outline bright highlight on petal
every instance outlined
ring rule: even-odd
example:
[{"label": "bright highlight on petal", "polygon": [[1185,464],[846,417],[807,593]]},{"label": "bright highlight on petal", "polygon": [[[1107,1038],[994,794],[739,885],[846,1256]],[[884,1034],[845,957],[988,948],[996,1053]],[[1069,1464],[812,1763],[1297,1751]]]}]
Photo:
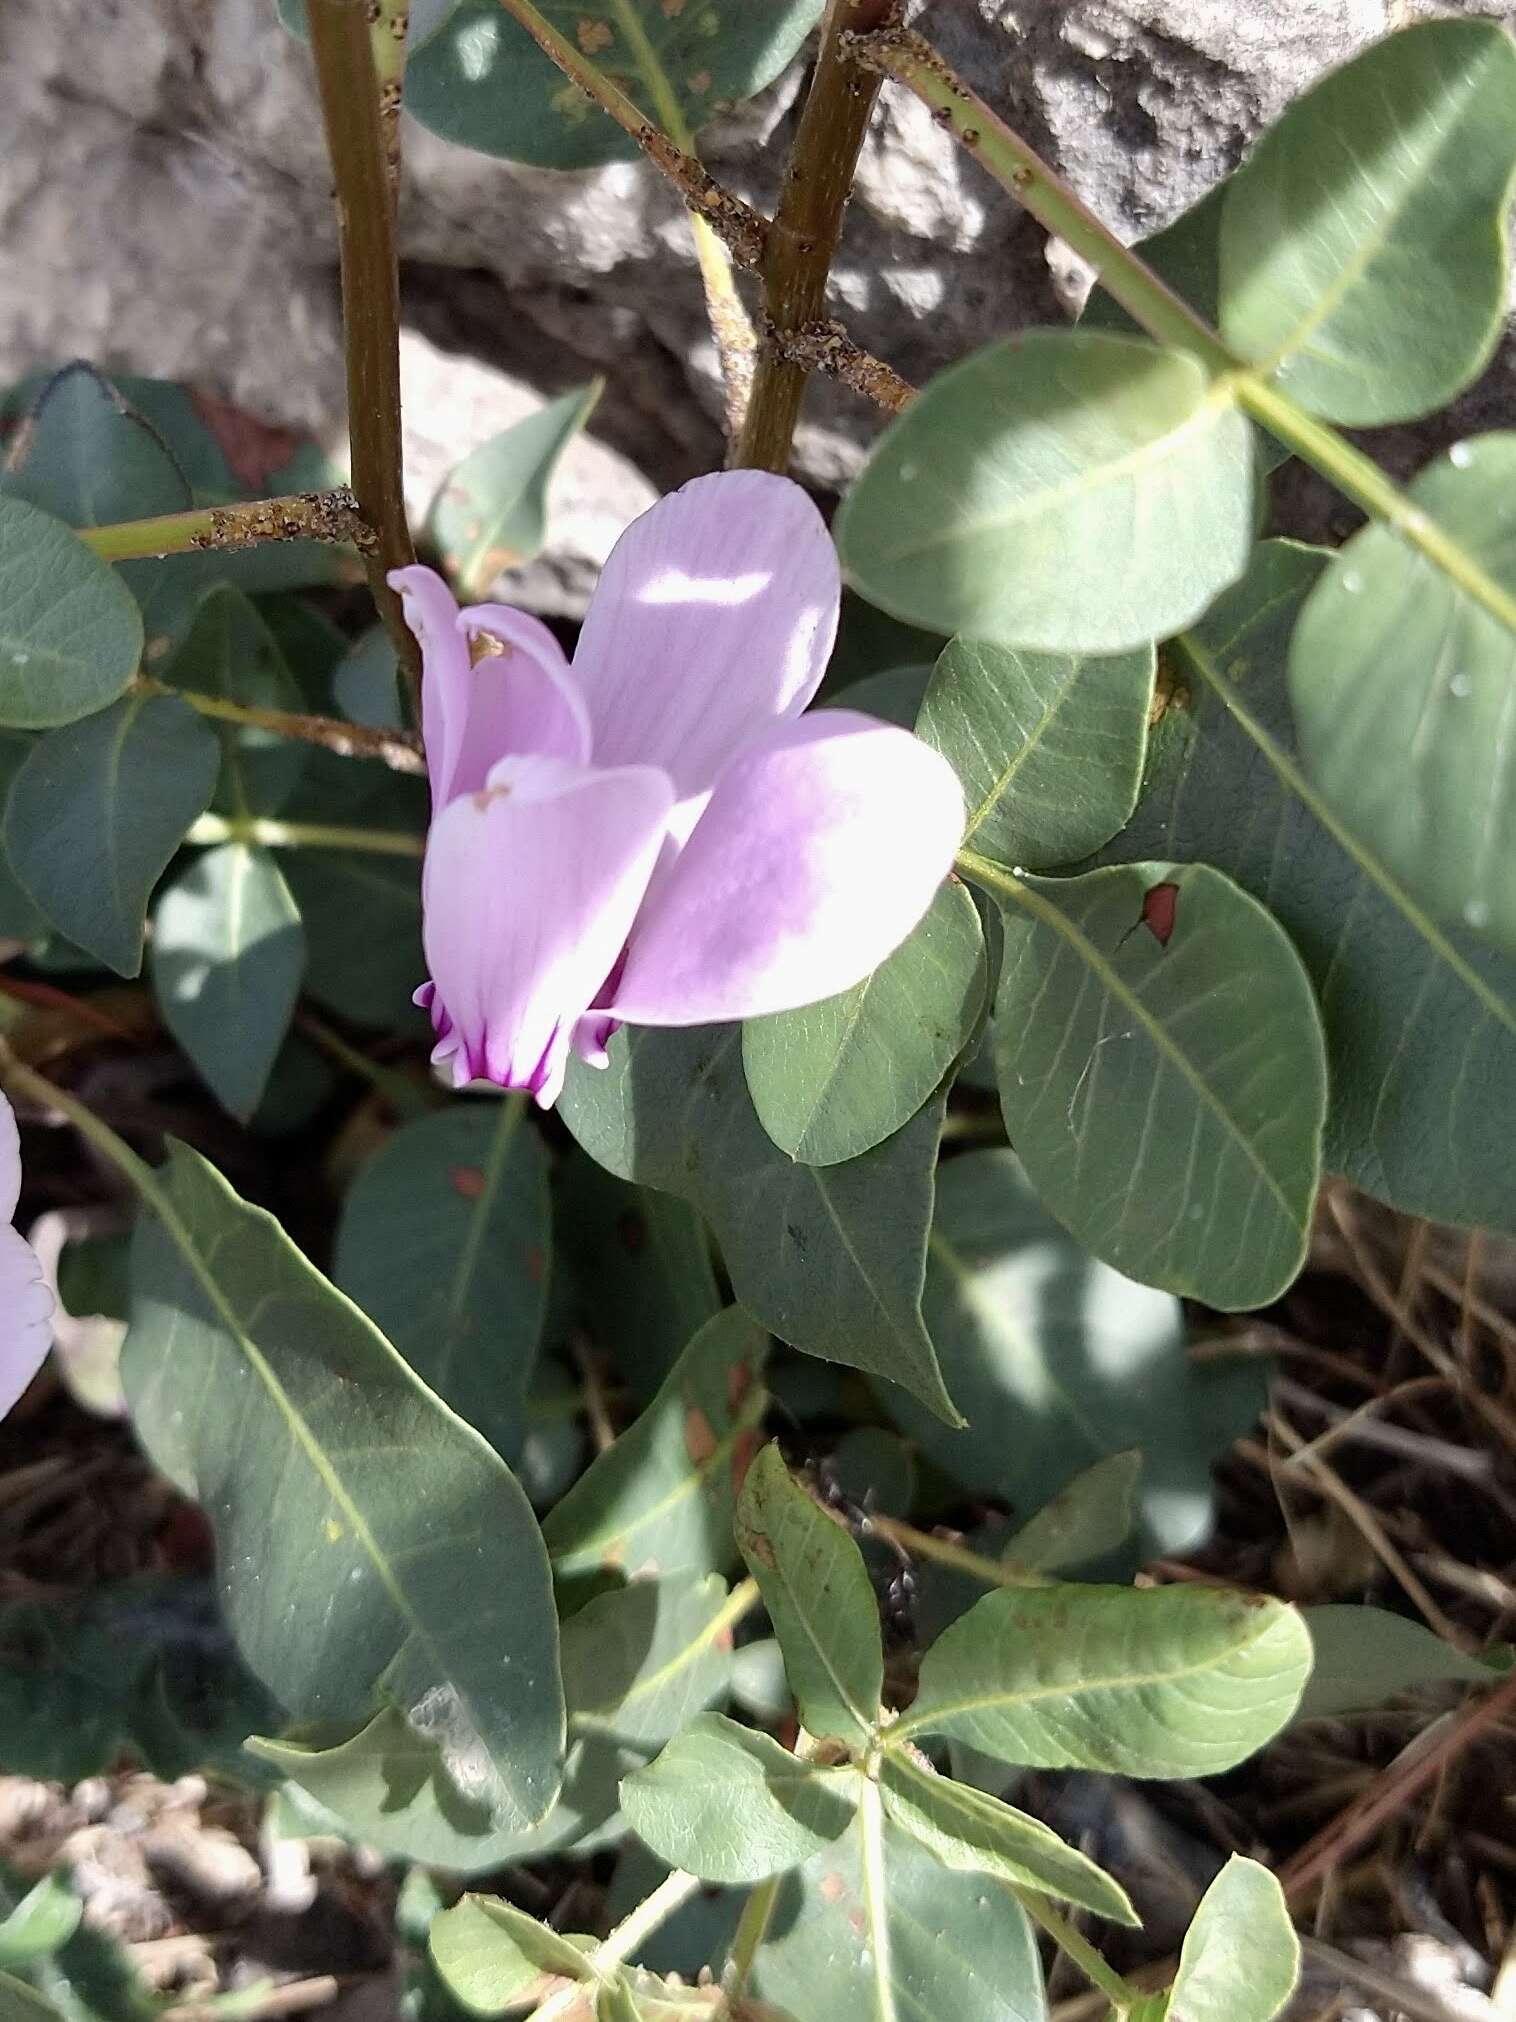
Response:
[{"label": "bright highlight on petal", "polygon": [[50,1321],[55,1306],[37,1256],[19,1233],[8,1225],[19,1201],[21,1171],[19,1138],[12,1110],[0,1095],[0,1416],[6,1415],[25,1392],[51,1347]]},{"label": "bright highlight on petal", "polygon": [[555,758],[510,757],[491,769],[489,788],[455,801],[432,825],[423,877],[425,951],[435,993],[430,1005],[440,1038],[433,1060],[450,1066],[456,1086],[478,1078],[531,1091],[545,1107],[557,1098],[578,1021],[589,1011],[622,949],[662,844],[673,797],[667,778],[651,766],[599,771]]},{"label": "bright highlight on petal", "polygon": [[835,638],[841,583],[835,551],[817,509],[797,485],[769,473],[742,471],[700,477],[661,501],[626,530],[609,558],[583,626],[573,670],[589,708],[597,763],[656,763],[669,773],[681,798],[710,788],[722,767],[768,725],[797,716],[817,690]]},{"label": "bright highlight on petal", "polygon": [[662,876],[635,928],[610,1008],[626,1023],[688,1025],[756,1016],[801,1006],[847,989],[874,970],[919,923],[952,863],[965,822],[961,788],[953,768],[911,734],[854,712],[828,709],[772,733],[728,767],[676,864]]}]

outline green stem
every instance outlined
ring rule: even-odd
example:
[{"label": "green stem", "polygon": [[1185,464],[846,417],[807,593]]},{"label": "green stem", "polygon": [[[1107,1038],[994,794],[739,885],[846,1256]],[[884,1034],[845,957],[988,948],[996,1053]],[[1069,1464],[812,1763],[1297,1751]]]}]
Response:
[{"label": "green stem", "polygon": [[783,1879],[783,1875],[775,1875],[758,1884],[748,1895],[732,1943],[722,1978],[722,1989],[729,2003],[735,2004],[744,1998],[757,1955],[767,1935]]},{"label": "green stem", "polygon": [[374,540],[351,491],[341,486],[333,490],[203,508],[77,531],[77,538],[101,558],[111,563],[207,550],[233,550],[275,541],[307,539],[366,548]]},{"label": "green stem", "polygon": [[1416,548],[1471,599],[1511,632],[1516,633],[1516,597],[1489,575],[1476,558],[1415,504],[1374,462],[1334,430],[1303,411],[1264,380],[1245,371],[1232,382],[1240,405],[1290,449],[1328,478],[1371,517],[1392,527],[1407,543]]},{"label": "green stem", "polygon": [[191,846],[204,847],[236,842],[271,848],[322,848],[418,858],[424,854],[423,838],[404,832],[283,821],[278,819],[252,816],[226,817],[205,813],[192,824],[184,840]]},{"label": "green stem", "polygon": [[1028,1890],[1014,1889],[1014,1893],[1026,1912],[1073,1962],[1094,1987],[1106,1995],[1120,2013],[1126,2013],[1144,1998],[1141,1992],[1111,1968],[1098,1951],[1040,1895]]},{"label": "green stem", "polygon": [[[587,1972],[600,1979],[630,1958],[657,1929],[704,1886],[699,1878],[674,1869],[654,1891],[586,1957]],[[585,1996],[582,1985],[574,1983],[564,1987],[531,2012],[529,2022],[562,2022],[577,2010],[583,2012]]]},{"label": "green stem", "polygon": [[[879,88],[878,75],[864,80],[843,50],[846,39],[857,33],[880,30],[899,17],[899,0],[828,0],[816,59],[769,235],[763,263],[766,326],[781,340],[822,317],[830,266],[837,248],[858,159]],[[766,345],[759,357],[745,422],[733,461],[738,466],[786,472],[808,376],[807,368],[776,345]]]},{"label": "green stem", "polygon": [[991,1559],[964,1546],[920,1530],[907,1523],[880,1515],[870,1515],[868,1522],[870,1531],[896,1544],[909,1553],[930,1559],[961,1572],[987,1585],[1018,1589],[1052,1584],[1041,1576],[1011,1563]]},{"label": "green stem", "polygon": [[139,692],[176,698],[204,716],[318,746],[341,756],[376,760],[399,772],[424,777],[426,764],[416,741],[403,732],[380,730],[335,719],[270,709],[178,687],[139,673],[134,686]]},{"label": "green stem", "polygon": [[423,1086],[406,1074],[374,1062],[306,1007],[296,1011],[294,1027],[341,1068],[366,1083],[384,1101],[401,1121],[410,1121],[436,1112],[448,1100],[435,1082]]},{"label": "green stem", "polygon": [[869,1946],[873,1956],[870,1970],[876,1991],[878,2022],[897,2022],[890,1940],[888,1882],[885,1868],[882,1801],[878,1783],[872,1776],[861,1779],[857,1819],[860,1838],[860,1872]]},{"label": "green stem", "polygon": [[371,590],[408,684],[417,721],[420,708],[420,658],[398,594],[388,586],[387,573],[415,562],[404,503],[398,338],[399,322],[398,272],[388,150],[367,0],[308,0],[311,41],[336,192],[353,487],[362,513],[377,538],[365,557]]},{"label": "green stem", "polygon": [[677,187],[688,205],[710,221],[740,266],[758,268],[768,228],[767,220],[741,199],[721,188],[701,164],[649,121],[634,101],[588,60],[572,41],[557,31],[530,0],[499,0],[499,4],[531,37],[554,64],[610,116]]},{"label": "green stem", "polygon": [[1197,354],[1215,373],[1233,371],[1238,363],[1203,319],[1139,259],[1072,190],[917,33],[897,27],[850,39],[847,52],[860,67],[892,77],[912,91],[1022,206],[1096,268],[1107,291],[1157,339]]},{"label": "green stem", "polygon": [[1103,223],[1009,126],[917,34],[897,28],[851,39],[848,52],[859,66],[896,78],[922,100],[1023,207],[1094,266],[1105,289],[1155,339],[1195,355],[1249,414],[1373,518],[1388,525],[1507,630],[1516,633],[1516,597],[1339,432],[1308,414],[1228,349],[1218,334]]}]

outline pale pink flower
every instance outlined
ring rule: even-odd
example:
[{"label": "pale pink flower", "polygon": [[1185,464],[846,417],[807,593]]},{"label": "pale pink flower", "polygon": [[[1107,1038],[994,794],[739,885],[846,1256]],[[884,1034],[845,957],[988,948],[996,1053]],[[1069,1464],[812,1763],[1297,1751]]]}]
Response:
[{"label": "pale pink flower", "polygon": [[36,1254],[11,1223],[18,1206],[21,1180],[19,1135],[12,1110],[4,1096],[0,1094],[0,1418],[9,1412],[25,1391],[45,1359],[51,1343],[50,1320],[55,1306]]},{"label": "pale pink flower", "polygon": [[436,1053],[460,1085],[479,1078],[555,1101],[571,1051],[600,1066],[615,1025],[684,1026],[770,1014],[835,995],[866,977],[918,924],[951,864],[963,827],[962,789],[947,762],[907,732],[851,710],[802,713],[818,687],[834,640],[841,591],[835,552],[818,512],[797,485],[766,473],[732,471],[695,480],[641,516],[615,546],[587,614],[572,667],[542,622],[502,605],[458,609],[440,577],[419,566],[392,575],[423,649],[423,722],[434,809],[423,875],[424,945],[431,980],[417,996],[434,1018]]}]

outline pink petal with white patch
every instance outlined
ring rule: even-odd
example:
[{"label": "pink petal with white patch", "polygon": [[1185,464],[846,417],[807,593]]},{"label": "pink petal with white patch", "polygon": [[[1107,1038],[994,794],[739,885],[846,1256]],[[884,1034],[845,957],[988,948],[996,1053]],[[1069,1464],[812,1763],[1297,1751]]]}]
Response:
[{"label": "pink petal with white patch", "polygon": [[[458,797],[482,789],[490,767],[510,750],[533,750],[582,762],[588,757],[588,720],[562,652],[550,632],[538,621],[502,607],[479,607],[461,614],[445,582],[432,570],[418,565],[391,572],[390,583],[401,594],[407,620],[422,646],[423,734],[435,813]],[[469,628],[484,632],[505,650],[483,654],[475,666]],[[488,625],[478,617],[481,609],[491,614]]]},{"label": "pink petal with white patch", "polygon": [[14,1218],[19,1201],[21,1181],[21,1163],[19,1134],[13,1111],[4,1095],[0,1093],[0,1221],[9,1222]]},{"label": "pink petal with white patch", "polygon": [[680,800],[709,789],[726,763],[771,725],[798,716],[819,685],[834,639],[841,596],[837,556],[821,517],[805,493],[790,480],[767,473],[739,470],[700,477],[652,507],[625,531],[608,560],[586,616],[574,660],[574,675],[589,708],[597,764],[653,763],[670,773]]},{"label": "pink petal with white patch", "polygon": [[946,761],[909,733],[855,712],[827,709],[779,729],[728,767],[679,859],[661,877],[632,933],[622,975],[607,1004],[616,1018],[635,1024],[678,1026],[739,1019],[795,1008],[831,996],[861,981],[903,941],[924,916],[961,840],[965,812],[958,778]]},{"label": "pink petal with white patch", "polygon": [[55,1304],[36,1255],[18,1231],[8,1225],[0,1225],[0,1418],[10,1411],[27,1389],[48,1354],[52,1338],[50,1322]]},{"label": "pink petal with white patch", "polygon": [[424,942],[434,993],[430,1008],[440,1037],[433,1060],[450,1063],[456,1084],[483,1078],[505,1087],[529,1088],[544,1107],[557,1098],[575,1031],[618,959],[662,844],[674,794],[665,775],[651,767],[594,770],[562,760],[530,756],[505,760],[492,770],[487,790],[454,802],[432,825],[423,876]]}]

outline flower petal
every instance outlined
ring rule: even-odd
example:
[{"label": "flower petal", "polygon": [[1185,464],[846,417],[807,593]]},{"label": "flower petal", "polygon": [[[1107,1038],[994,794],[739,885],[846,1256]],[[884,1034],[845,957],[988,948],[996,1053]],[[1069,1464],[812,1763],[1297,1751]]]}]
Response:
[{"label": "flower petal", "polygon": [[19,1134],[13,1111],[4,1095],[0,1093],[0,1221],[8,1223],[14,1218],[19,1200],[21,1180],[21,1166]]},{"label": "flower petal", "polygon": [[618,958],[662,844],[673,795],[667,776],[649,766],[601,770],[544,757],[522,757],[494,767],[487,790],[454,802],[432,825],[423,874],[424,944],[435,990],[429,1002],[439,1040],[433,1059],[451,1062],[455,1083],[486,1078],[502,1086],[530,1088],[544,1107],[556,1099],[574,1034]]},{"label": "flower petal", "polygon": [[859,982],[902,942],[925,914],[960,842],[964,818],[961,788],[950,765],[911,734],[852,711],[826,709],[780,729],[729,766],[678,861],[663,872],[630,938],[624,970],[607,1007],[626,1022],[678,1026],[745,1018],[797,1007],[835,994]]},{"label": "flower petal", "polygon": [[0,1225],[0,1418],[9,1412],[26,1390],[45,1359],[51,1344],[50,1320],[55,1305],[37,1257],[18,1231],[7,1225]]},{"label": "flower petal", "polygon": [[607,562],[582,628],[573,671],[589,707],[597,763],[655,763],[671,775],[680,798],[708,789],[726,762],[773,723],[799,715],[819,685],[835,635],[840,596],[837,556],[816,507],[795,483],[767,472],[739,471],[702,476],[661,501],[626,529]]},{"label": "flower petal", "polygon": [[[440,811],[461,795],[481,789],[491,766],[510,751],[540,751],[581,761],[588,757],[588,720],[557,642],[541,622],[497,605],[460,612],[446,584],[433,570],[417,565],[393,571],[389,579],[402,598],[408,623],[423,647],[423,732],[434,810]],[[483,656],[475,667],[469,632],[486,633],[506,650]]]}]

